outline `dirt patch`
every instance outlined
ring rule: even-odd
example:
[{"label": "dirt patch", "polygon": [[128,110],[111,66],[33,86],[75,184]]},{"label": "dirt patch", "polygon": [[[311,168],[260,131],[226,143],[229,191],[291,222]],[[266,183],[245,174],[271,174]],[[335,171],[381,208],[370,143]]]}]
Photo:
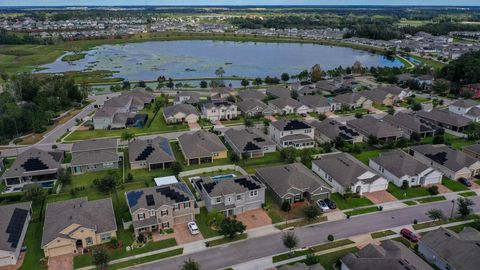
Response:
[{"label": "dirt patch", "polygon": [[378,192],[364,193],[363,192],[363,196],[364,196],[375,204],[379,204],[388,202],[397,201],[397,200],[393,195],[386,191],[376,191]]},{"label": "dirt patch", "polygon": [[244,224],[246,225],[247,229],[250,229],[264,226],[272,224],[272,222],[270,218],[266,212],[262,209],[255,209],[239,214],[238,214],[236,219],[240,221]]}]

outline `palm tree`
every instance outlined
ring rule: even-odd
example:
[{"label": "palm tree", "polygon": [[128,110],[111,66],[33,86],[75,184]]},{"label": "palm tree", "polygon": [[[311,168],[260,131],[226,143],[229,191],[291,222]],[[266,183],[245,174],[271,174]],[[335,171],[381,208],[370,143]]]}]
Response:
[{"label": "palm tree", "polygon": [[293,249],[297,246],[298,242],[298,240],[294,232],[288,232],[284,234],[282,238],[284,246],[288,248],[290,252],[291,253]]},{"label": "palm tree", "polygon": [[188,260],[184,261],[183,265],[181,266],[180,270],[200,270],[201,268],[200,264],[196,262],[190,258]]},{"label": "palm tree", "polygon": [[215,75],[221,78],[223,78],[224,73],[225,75],[225,69],[224,71],[223,67],[219,67],[219,68],[215,70]]},{"label": "palm tree", "polygon": [[130,142],[133,138],[134,140],[135,134],[132,134],[134,133],[128,131],[124,131],[121,135],[121,139],[124,141]]}]

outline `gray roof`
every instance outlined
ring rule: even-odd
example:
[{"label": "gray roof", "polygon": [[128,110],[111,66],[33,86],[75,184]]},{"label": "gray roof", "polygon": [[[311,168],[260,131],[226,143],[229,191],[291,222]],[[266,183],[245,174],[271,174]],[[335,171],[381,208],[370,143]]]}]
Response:
[{"label": "gray roof", "polygon": [[323,270],[325,269],[320,263],[313,265],[308,266],[304,263],[297,262],[296,264],[290,265],[286,264],[280,267],[279,270]]},{"label": "gray roof", "polygon": [[132,213],[139,209],[144,209],[155,210],[165,205],[172,206],[179,203],[195,200],[193,195],[186,184],[182,182],[177,183],[169,184],[156,187],[145,188],[131,191],[125,193],[128,205],[131,213]]},{"label": "gray roof", "polygon": [[377,174],[371,169],[361,162],[356,159],[352,156],[346,153],[336,153],[334,154],[328,154],[323,156],[318,160],[314,160],[313,163],[330,176],[337,182],[343,186],[343,187],[347,188],[360,181],[364,183],[371,183],[381,177]]},{"label": "gray roof", "polygon": [[474,107],[470,109],[469,109],[465,115],[466,115],[474,117],[479,117],[480,115],[480,108],[478,107]]},{"label": "gray roof", "polygon": [[214,96],[219,95],[223,95],[227,94],[232,96],[235,95],[236,95],[235,89],[228,87],[216,87],[211,89],[211,95],[215,95]]},{"label": "gray roof", "polygon": [[145,90],[141,88],[137,88],[132,90],[123,92],[117,97],[112,98],[104,102],[104,107],[124,107],[130,103],[130,107],[135,107],[142,106],[145,104],[151,103],[155,98],[154,94]]},{"label": "gray roof", "polygon": [[219,107],[223,106],[227,107],[232,106],[236,106],[236,104],[232,102],[224,100],[212,100],[203,104],[202,107],[206,108]]},{"label": "gray roof", "polygon": [[334,100],[339,103],[344,104],[351,104],[355,103],[360,99],[363,97],[360,94],[356,93],[346,93],[344,94],[338,95],[334,97]]},{"label": "gray roof", "polygon": [[397,241],[389,240],[385,240],[379,245],[369,244],[356,253],[350,253],[341,258],[341,261],[351,270],[404,270],[408,269],[425,270],[433,270],[433,268],[405,246]]},{"label": "gray roof", "polygon": [[224,195],[235,194],[239,194],[244,193],[250,190],[256,190],[266,187],[254,176],[244,175],[236,177],[227,179],[213,180],[209,177],[204,177],[198,182],[195,183],[200,186],[208,193],[210,197],[215,197]]},{"label": "gray roof", "polygon": [[146,161],[150,164],[170,162],[174,162],[175,158],[173,152],[169,143],[168,139],[158,136],[151,139],[136,139],[129,143],[128,147],[129,157],[129,161],[131,162]]},{"label": "gray roof", "polygon": [[430,168],[430,167],[422,163],[406,153],[402,151],[398,150],[393,150],[393,151],[381,153],[379,157],[373,158],[371,160],[378,164],[397,177],[401,178],[406,175],[409,176],[415,176],[424,171]]},{"label": "gray roof", "polygon": [[164,115],[166,118],[175,116],[175,114],[179,113],[183,113],[188,116],[188,115],[193,114],[199,116],[200,116],[200,114],[195,107],[189,104],[178,104],[176,105],[165,107],[163,111]]},{"label": "gray roof", "polygon": [[331,103],[326,97],[319,95],[309,95],[305,96],[300,96],[299,99],[300,103],[301,103],[311,108],[324,107],[330,107],[330,103]]},{"label": "gray roof", "polygon": [[450,104],[450,105],[459,107],[464,108],[469,108],[480,105],[479,104],[479,103],[473,100],[469,99],[459,99]]},{"label": "gray roof", "polygon": [[460,127],[464,127],[468,125],[471,121],[471,120],[463,116],[454,113],[447,110],[442,110],[434,108],[430,111],[425,111],[423,110],[416,113],[417,116],[437,122],[442,123],[453,126]]},{"label": "gray roof", "polygon": [[301,130],[309,128],[312,128],[312,126],[306,122],[300,119],[283,119],[285,120],[280,120],[273,122],[269,124],[279,130],[287,131],[294,130]]},{"label": "gray roof", "polygon": [[96,139],[92,140],[89,140],[77,142],[73,144],[72,149],[72,156],[71,165],[74,166],[104,163],[115,162],[119,162],[119,156],[117,152],[117,139]]},{"label": "gray roof", "polygon": [[470,166],[479,160],[465,154],[464,152],[457,150],[449,146],[442,144],[437,145],[422,145],[412,146],[411,149],[444,166],[454,172]]},{"label": "gray roof", "polygon": [[395,96],[401,95],[400,94],[406,90],[397,86],[391,85],[386,85],[384,86],[380,86],[376,88],[375,89],[375,90],[379,90]]},{"label": "gray roof", "polygon": [[182,92],[178,93],[175,97],[175,101],[180,101],[180,97],[189,97],[189,99],[182,102],[189,104],[194,104],[199,103],[201,95],[200,94],[200,93],[188,91],[189,92]]},{"label": "gray roof", "polygon": [[371,116],[367,116],[362,118],[347,121],[347,125],[353,127],[353,128],[367,136],[372,135],[380,139],[390,137],[400,137],[404,134],[400,129],[395,127],[389,123],[385,121],[379,120]]},{"label": "gray roof", "polygon": [[418,133],[432,132],[436,129],[436,125],[432,122],[428,120],[416,117],[412,114],[404,112],[399,112],[392,116],[388,114],[381,119],[385,121],[392,125],[400,128],[404,128]]},{"label": "gray roof", "polygon": [[22,202],[24,203],[19,203],[0,206],[0,251],[7,251],[14,252],[24,244],[18,242],[20,236],[16,237],[11,234],[15,234],[15,230],[9,231],[13,228],[9,228],[9,225],[15,224],[14,228],[22,230],[27,220],[28,219],[19,219],[15,221],[12,220],[14,213],[20,212],[31,211],[32,202]]},{"label": "gray roof", "polygon": [[265,96],[267,95],[262,92],[257,90],[243,90],[239,91],[239,96],[242,100],[251,99],[255,99],[262,100],[267,97]]},{"label": "gray roof", "polygon": [[261,113],[269,106],[258,99],[246,99],[236,104],[238,108],[241,112],[246,113],[252,111],[253,111],[256,113]]},{"label": "gray roof", "polygon": [[408,81],[413,79],[413,76],[409,73],[402,73],[404,74],[400,74],[396,75],[396,77],[398,81]]},{"label": "gray roof", "polygon": [[320,90],[323,91],[333,92],[334,91],[339,88],[335,83],[334,81],[323,80],[319,80],[321,81],[316,82],[315,87]]},{"label": "gray roof", "polygon": [[480,144],[478,143],[470,145],[464,147],[463,149],[464,151],[467,150],[474,153],[478,155],[480,154]]},{"label": "gray roof", "polygon": [[438,256],[445,260],[453,269],[460,270],[466,270],[477,269],[480,264],[480,232],[470,227],[466,227],[463,231],[458,234],[445,228],[441,227],[422,236],[419,244],[431,250]]},{"label": "gray roof", "polygon": [[179,144],[183,152],[187,159],[194,158],[207,157],[211,156],[216,152],[227,151],[227,149],[217,135],[204,130],[200,130],[193,133],[185,133],[178,137]]},{"label": "gray roof", "polygon": [[40,175],[48,173],[55,173],[59,169],[64,158],[64,151],[46,151],[33,147],[23,152],[18,155],[16,159],[8,170],[3,174],[2,178],[13,178],[18,177]]},{"label": "gray roof", "polygon": [[273,104],[275,106],[280,109],[283,109],[284,107],[289,106],[295,108],[302,106],[302,103],[298,102],[298,101],[293,99],[289,97],[283,97],[279,98],[272,100],[269,101],[269,104]]},{"label": "gray roof", "polygon": [[[279,197],[283,197],[289,193],[293,189],[301,190],[303,192],[308,192],[312,194],[317,194],[331,192],[331,186],[321,179],[304,165],[301,163],[293,163],[291,164],[256,169],[256,172],[260,179],[266,183]],[[299,190],[297,193],[301,193]]]},{"label": "gray roof", "polygon": [[330,119],[326,119],[323,121],[314,120],[309,124],[315,128],[315,135],[317,136],[322,135],[326,136],[329,140],[334,140],[338,137],[345,141],[351,141],[355,138],[361,135],[354,129],[342,124],[335,120]]},{"label": "gray roof", "polygon": [[291,92],[288,88],[283,85],[278,85],[280,86],[273,86],[269,88],[266,90],[266,94],[271,96],[278,97],[290,97],[291,93]]},{"label": "gray roof", "polygon": [[78,224],[87,228],[94,229],[98,233],[113,231],[117,230],[117,227],[111,198],[102,199],[100,200],[90,201],[86,198],[79,198],[63,201],[48,203],[45,212],[45,219],[43,228],[42,247],[49,243],[57,237],[69,238],[60,232],[72,224]]},{"label": "gray roof", "polygon": [[238,130],[234,129],[228,129],[224,134],[225,138],[233,145],[232,147],[236,148],[240,152],[246,152],[254,150],[258,150],[262,149],[267,146],[275,146],[275,143],[266,135],[260,130],[256,128],[247,128]]},{"label": "gray roof", "polygon": [[359,92],[358,94],[373,101],[377,103],[383,103],[383,102],[390,94],[383,90],[378,88],[376,89],[365,91]]}]

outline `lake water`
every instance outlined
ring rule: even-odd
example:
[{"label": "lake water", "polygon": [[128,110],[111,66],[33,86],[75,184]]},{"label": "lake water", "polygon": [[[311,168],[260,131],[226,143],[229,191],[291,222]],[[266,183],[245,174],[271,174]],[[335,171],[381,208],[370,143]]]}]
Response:
[{"label": "lake water", "polygon": [[303,70],[309,69],[315,64],[320,64],[323,70],[328,70],[339,66],[348,67],[358,60],[366,67],[377,66],[399,67],[403,65],[400,61],[388,59],[384,56],[350,48],[320,45],[316,44],[283,43],[235,42],[229,41],[184,40],[180,41],[158,41],[112,45],[102,45],[85,52],[87,54],[84,59],[73,62],[62,62],[61,57],[52,63],[41,66],[41,73],[55,73],[69,71],[102,70],[110,70],[118,72],[113,75],[133,81],[146,80],[154,80],[160,75],[175,78],[192,78],[215,77],[215,70],[220,67],[224,68],[226,76],[253,77],[280,76],[281,73],[297,74]]}]

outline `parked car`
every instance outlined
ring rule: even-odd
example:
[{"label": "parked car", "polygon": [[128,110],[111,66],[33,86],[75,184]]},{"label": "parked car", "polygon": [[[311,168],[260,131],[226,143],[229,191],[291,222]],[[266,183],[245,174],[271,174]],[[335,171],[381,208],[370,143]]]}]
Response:
[{"label": "parked car", "polygon": [[419,239],[417,235],[408,229],[404,228],[402,230],[401,228],[400,234],[405,238],[415,243],[418,242]]},{"label": "parked car", "polygon": [[328,206],[325,202],[326,201],[320,200],[319,201],[318,199],[317,204],[322,212],[330,211],[329,210],[330,208]]},{"label": "parked car", "polygon": [[330,209],[336,209],[336,203],[333,201],[329,199],[325,199],[324,201]]},{"label": "parked car", "polygon": [[458,181],[462,184],[468,187],[471,187],[472,186],[471,182],[467,179],[462,177],[461,179],[460,177]]},{"label": "parked car", "polygon": [[187,225],[189,230],[192,235],[196,235],[199,234],[199,230],[197,224],[194,222],[189,222]]}]

